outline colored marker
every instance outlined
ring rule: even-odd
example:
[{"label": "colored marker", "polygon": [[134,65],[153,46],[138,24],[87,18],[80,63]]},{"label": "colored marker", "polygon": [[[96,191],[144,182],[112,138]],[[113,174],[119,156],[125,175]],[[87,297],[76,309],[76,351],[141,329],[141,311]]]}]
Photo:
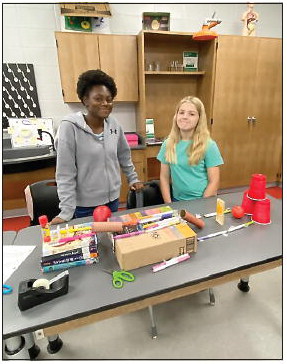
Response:
[{"label": "colored marker", "polygon": [[117,235],[114,236],[114,239],[118,239],[125,238],[133,236],[139,235],[143,233],[145,233],[145,231],[144,231],[140,230],[142,231],[137,231],[129,233]]},{"label": "colored marker", "polygon": [[166,268],[170,266],[181,262],[189,259],[190,257],[191,256],[187,253],[182,255],[181,255],[177,257],[171,258],[170,260],[164,261],[163,262],[156,265],[152,267],[153,272],[157,272]]},{"label": "colored marker", "polygon": [[59,239],[58,243],[73,241],[75,240],[84,238],[94,236],[92,235],[96,235],[93,233],[89,233],[91,234],[85,234],[77,235],[70,237],[63,238]]},{"label": "colored marker", "polygon": [[254,223],[254,221],[253,220],[246,223],[236,226],[231,226],[229,229],[217,232],[218,233],[212,233],[202,237],[198,237],[198,241],[202,241],[213,237],[226,234],[233,231],[238,230],[242,228],[247,227],[250,225]]}]

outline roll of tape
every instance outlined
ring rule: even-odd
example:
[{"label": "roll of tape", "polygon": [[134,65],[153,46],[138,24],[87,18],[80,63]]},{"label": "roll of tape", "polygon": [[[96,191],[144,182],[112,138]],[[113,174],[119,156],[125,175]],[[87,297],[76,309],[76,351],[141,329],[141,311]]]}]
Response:
[{"label": "roll of tape", "polygon": [[50,287],[50,281],[46,279],[39,279],[35,281],[32,286],[34,288],[38,288],[42,287],[46,289],[49,289]]}]

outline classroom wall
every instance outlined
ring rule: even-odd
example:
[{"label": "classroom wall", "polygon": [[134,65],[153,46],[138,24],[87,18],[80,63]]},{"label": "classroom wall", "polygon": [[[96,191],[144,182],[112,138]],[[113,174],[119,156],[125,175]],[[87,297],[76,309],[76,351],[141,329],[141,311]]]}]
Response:
[{"label": "classroom wall", "polygon": [[[72,104],[64,104],[61,92],[61,87],[54,33],[57,30],[63,30],[63,19],[60,15],[58,4],[28,4],[3,4],[3,63],[32,63],[34,67],[39,100],[42,117],[52,117],[57,128],[63,116],[69,113],[83,109],[80,103]],[[112,17],[105,20],[103,27],[98,31],[103,33],[124,34],[138,34],[142,27],[141,22],[143,12],[170,12],[171,16],[170,25],[170,31],[183,31],[192,32],[200,29],[203,21],[206,17],[211,17],[215,10],[217,16],[223,22],[214,29],[220,34],[240,35],[242,27],[241,15],[247,8],[246,4],[214,4],[110,4]],[[258,12],[260,18],[257,28],[257,36],[282,38],[282,4],[256,4],[254,10]],[[135,122],[136,118],[135,105],[131,103],[115,104],[113,113],[122,125],[125,131],[136,131]]]}]

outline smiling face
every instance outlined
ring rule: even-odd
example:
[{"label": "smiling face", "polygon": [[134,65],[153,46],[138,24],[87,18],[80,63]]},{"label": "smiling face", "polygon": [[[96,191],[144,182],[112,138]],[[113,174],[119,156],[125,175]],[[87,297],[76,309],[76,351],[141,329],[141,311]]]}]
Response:
[{"label": "smiling face", "polygon": [[198,123],[199,119],[199,114],[195,106],[195,105],[190,102],[184,102],[179,108],[176,119],[177,125],[181,132],[188,133],[194,131]]},{"label": "smiling face", "polygon": [[109,116],[112,110],[113,106],[113,99],[111,93],[107,87],[103,85],[96,85],[98,86],[93,86],[88,95],[83,98],[83,102],[88,111],[89,114],[96,118],[104,119]]}]

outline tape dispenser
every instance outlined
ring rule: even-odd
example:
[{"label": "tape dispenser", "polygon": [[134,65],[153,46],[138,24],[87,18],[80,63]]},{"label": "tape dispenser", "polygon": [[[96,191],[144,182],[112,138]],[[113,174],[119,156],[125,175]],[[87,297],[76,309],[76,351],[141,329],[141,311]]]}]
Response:
[{"label": "tape dispenser", "polygon": [[35,306],[49,301],[55,298],[68,293],[69,279],[69,272],[66,270],[56,276],[50,280],[44,279],[31,279],[19,282],[18,295],[18,305],[20,310],[23,311],[31,308]]}]

